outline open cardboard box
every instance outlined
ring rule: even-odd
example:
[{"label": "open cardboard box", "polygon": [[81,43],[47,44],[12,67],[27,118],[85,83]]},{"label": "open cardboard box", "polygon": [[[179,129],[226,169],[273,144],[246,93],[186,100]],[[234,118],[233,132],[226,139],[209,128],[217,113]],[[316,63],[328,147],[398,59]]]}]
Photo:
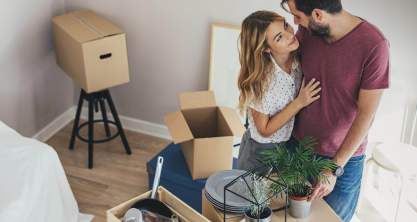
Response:
[{"label": "open cardboard box", "polygon": [[235,110],[227,107],[220,107],[216,105],[215,97],[213,91],[198,91],[196,92],[185,92],[180,94],[180,111],[170,113],[165,116],[165,122],[175,144],[180,144],[191,175],[193,179],[200,179],[208,177],[217,171],[228,170],[232,169],[233,159],[232,151],[234,136],[242,136],[245,130]]},{"label": "open cardboard box", "polygon": [[[158,194],[157,195],[159,200],[163,202],[179,217],[180,221],[185,222],[211,222],[209,220],[190,207],[167,190],[161,186],[157,190]],[[145,193],[122,203],[117,206],[110,209],[106,211],[107,222],[121,222],[124,215],[131,206],[139,200],[149,198],[151,194],[151,190]]]},{"label": "open cardboard box", "polygon": [[118,85],[129,82],[129,74],[125,33],[118,27],[102,17],[99,16],[92,11],[86,10],[81,10],[67,13],[53,18],[53,25],[54,41],[57,64],[64,70],[66,74],[70,77],[87,92],[89,93],[109,88]]}]

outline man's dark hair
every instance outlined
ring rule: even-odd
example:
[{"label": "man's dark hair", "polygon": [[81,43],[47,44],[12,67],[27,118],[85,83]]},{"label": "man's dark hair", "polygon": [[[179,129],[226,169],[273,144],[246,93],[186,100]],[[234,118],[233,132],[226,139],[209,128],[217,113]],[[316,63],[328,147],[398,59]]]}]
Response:
[{"label": "man's dark hair", "polygon": [[[309,16],[311,15],[313,10],[316,9],[324,10],[325,11],[332,14],[336,14],[342,10],[342,5],[341,0],[293,0],[297,9],[298,10]],[[282,0],[281,2],[281,6],[284,10],[289,11],[286,7],[287,4],[289,0]]]}]

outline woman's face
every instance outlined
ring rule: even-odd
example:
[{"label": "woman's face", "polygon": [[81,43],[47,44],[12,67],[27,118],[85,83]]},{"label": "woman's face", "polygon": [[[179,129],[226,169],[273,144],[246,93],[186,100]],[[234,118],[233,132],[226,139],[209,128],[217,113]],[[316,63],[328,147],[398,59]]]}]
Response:
[{"label": "woman's face", "polygon": [[266,31],[266,39],[268,46],[265,52],[271,52],[274,54],[286,54],[290,53],[294,51],[299,48],[299,43],[294,34],[293,28],[285,21],[275,21],[269,25]]}]

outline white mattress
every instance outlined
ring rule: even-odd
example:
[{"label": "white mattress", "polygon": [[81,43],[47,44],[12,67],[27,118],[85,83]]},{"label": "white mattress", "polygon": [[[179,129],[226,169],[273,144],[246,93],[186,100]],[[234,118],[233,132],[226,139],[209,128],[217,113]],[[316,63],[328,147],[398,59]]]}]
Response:
[{"label": "white mattress", "polygon": [[55,150],[49,146],[36,140],[24,137],[0,121],[0,221],[15,222],[74,222],[78,221],[79,213],[77,204],[67,180],[65,173]]}]

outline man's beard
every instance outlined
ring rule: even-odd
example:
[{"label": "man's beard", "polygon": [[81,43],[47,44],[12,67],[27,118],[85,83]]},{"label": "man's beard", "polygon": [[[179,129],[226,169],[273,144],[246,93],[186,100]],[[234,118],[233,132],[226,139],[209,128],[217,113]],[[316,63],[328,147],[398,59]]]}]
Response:
[{"label": "man's beard", "polygon": [[330,29],[328,25],[320,25],[315,22],[312,20],[310,20],[308,25],[310,30],[311,30],[312,34],[320,37],[325,38],[329,37],[330,33]]}]

